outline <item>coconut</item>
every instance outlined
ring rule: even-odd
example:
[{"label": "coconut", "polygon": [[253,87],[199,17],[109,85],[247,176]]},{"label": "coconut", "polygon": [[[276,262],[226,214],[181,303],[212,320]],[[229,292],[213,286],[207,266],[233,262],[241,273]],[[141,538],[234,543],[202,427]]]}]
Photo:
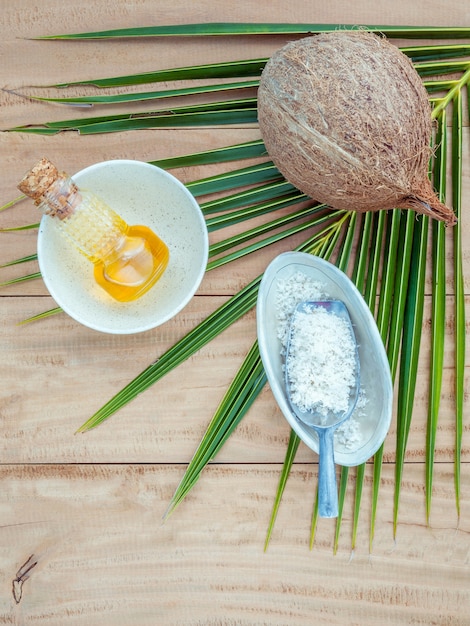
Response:
[{"label": "coconut", "polygon": [[304,38],[286,45],[270,58],[262,73],[258,94],[258,110],[260,130],[268,152],[276,166],[289,182],[314,199],[333,208],[363,212],[397,208],[414,210],[450,224],[457,222],[454,213],[437,198],[428,176],[432,127],[431,109],[426,91],[410,60],[385,38],[365,31],[338,31]]}]

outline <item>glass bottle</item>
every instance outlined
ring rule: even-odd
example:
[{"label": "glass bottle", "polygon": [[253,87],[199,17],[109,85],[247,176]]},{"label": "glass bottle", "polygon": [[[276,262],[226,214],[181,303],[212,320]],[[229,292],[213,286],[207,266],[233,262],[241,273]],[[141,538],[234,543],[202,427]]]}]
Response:
[{"label": "glass bottle", "polygon": [[71,243],[94,264],[94,277],[97,283],[115,299],[122,302],[126,302],[137,299],[149,290],[162,275],[168,265],[169,251],[165,243],[147,226],[139,225],[130,226],[112,209],[93,193],[78,188],[68,174],[59,171],[48,159],[43,158],[21,180],[17,187],[26,195],[30,196],[41,210],[53,220],[54,225],[67,240]]}]

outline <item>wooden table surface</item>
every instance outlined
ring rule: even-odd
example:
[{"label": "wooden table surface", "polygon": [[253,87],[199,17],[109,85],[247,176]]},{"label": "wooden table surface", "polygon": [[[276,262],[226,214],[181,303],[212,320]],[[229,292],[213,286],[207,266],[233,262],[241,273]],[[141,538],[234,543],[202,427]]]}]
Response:
[{"label": "wooden table surface", "polygon": [[[41,279],[7,287],[0,291],[1,374],[0,404],[0,624],[115,626],[173,625],[304,626],[313,624],[470,625],[470,460],[468,432],[463,432],[461,517],[457,518],[453,482],[454,418],[452,349],[446,351],[441,410],[437,439],[433,503],[430,525],[425,524],[424,477],[430,300],[427,295],[424,346],[403,481],[398,531],[393,537],[394,422],[385,444],[385,457],[373,550],[369,551],[369,517],[372,465],[367,466],[362,511],[355,550],[351,550],[352,493],[348,492],[337,552],[333,553],[335,520],[319,520],[314,548],[309,550],[310,526],[318,457],[301,444],[267,552],[263,547],[290,430],[267,387],[192,492],[164,525],[161,518],[218,404],[256,336],[254,310],[97,429],[79,436],[73,433],[95,410],[194,326],[265,269],[271,259],[301,242],[295,238],[208,273],[195,297],[177,317],[158,329],[130,336],[102,334],[81,326],[64,314],[21,327],[17,322],[55,306]],[[428,0],[288,1],[136,0],[79,0],[71,4],[62,0],[3,0],[0,16],[1,128],[82,115],[51,104],[34,102],[10,92],[27,86],[118,75],[194,64],[268,56],[287,41],[285,36],[101,42],[34,41],[35,36],[136,26],[219,21],[470,26],[470,8],[460,0],[435,3]],[[117,157],[149,161],[259,138],[255,125],[244,127],[153,130],[80,137],[76,132],[45,136],[0,132],[0,205],[16,197],[16,182],[34,161],[44,155],[72,173],[92,163]],[[1,234],[0,264],[36,251],[36,230]],[[34,207],[23,204],[0,215],[2,228],[38,219]],[[174,173],[184,182],[223,171],[234,164],[181,169]],[[468,122],[464,142],[464,214],[470,199]],[[468,315],[470,231],[464,223],[463,252]],[[2,269],[2,281],[23,274],[26,266]],[[37,563],[20,582],[22,565]],[[26,271],[38,271],[32,261]]]}]

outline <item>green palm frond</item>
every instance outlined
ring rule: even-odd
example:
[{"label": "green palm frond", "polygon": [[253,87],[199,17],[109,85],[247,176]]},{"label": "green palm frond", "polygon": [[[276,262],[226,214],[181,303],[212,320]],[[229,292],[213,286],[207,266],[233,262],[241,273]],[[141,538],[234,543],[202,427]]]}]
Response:
[{"label": "green palm frond", "polygon": [[171,169],[216,163],[235,161],[265,156],[267,155],[263,140],[259,139],[240,144],[191,154],[152,161],[150,163],[165,169]]},{"label": "green palm frond", "polygon": [[37,260],[37,255],[35,252],[34,254],[28,255],[24,257],[7,262],[1,265],[0,264],[0,268],[8,267],[10,266],[24,263]]},{"label": "green palm frond", "polygon": [[[336,521],[335,530],[334,540],[333,545],[333,553],[336,554],[338,549],[342,519],[345,499],[347,491],[349,474],[350,474],[350,468],[346,466],[342,466],[340,472],[339,488],[338,499],[338,517]],[[315,505],[315,513],[317,512],[317,508]],[[353,546],[354,544],[354,537],[353,539]]]},{"label": "green palm frond", "polygon": [[[446,291],[445,278],[446,274],[445,251],[445,233],[444,228],[440,228],[438,222],[432,221],[432,279],[433,284],[432,299],[431,334],[430,394],[428,408],[427,432],[426,441],[426,516],[428,523],[431,511],[431,499],[433,480],[434,455],[441,394],[444,356],[444,347],[446,316]],[[436,154],[434,172],[434,187],[438,189],[440,200],[445,202],[446,190],[447,150],[446,114],[445,109],[440,113],[438,132],[436,142],[438,147]]]},{"label": "green palm frond", "polygon": [[[352,278],[356,285],[360,288],[371,311],[374,315],[380,263],[380,259],[384,236],[386,212],[380,212],[375,215],[368,213],[364,215],[361,234],[354,271]],[[352,550],[356,544],[356,540],[365,472],[365,463],[357,468],[356,478],[352,538]]]},{"label": "green palm frond", "polygon": [[[397,427],[395,471],[394,520],[394,535],[396,535],[399,504],[405,457],[413,410],[415,394],[417,370],[421,343],[421,336],[423,319],[424,291],[428,226],[428,217],[419,217],[413,235],[413,245],[411,253],[412,260],[407,292],[406,305],[404,312],[402,348],[400,358],[399,381],[399,392],[397,396]],[[394,361],[398,359],[398,355],[393,355]]]},{"label": "green palm frond", "polygon": [[[361,216],[328,209],[311,201],[289,184],[270,161],[261,139],[231,146],[151,162],[167,169],[259,158],[263,162],[190,182],[186,186],[198,197],[210,232],[248,223],[245,229],[210,246],[209,271],[294,234],[305,232],[305,242],[296,248],[332,261],[351,276],[373,313],[386,348],[396,392],[397,428],[395,451],[395,484],[393,526],[396,535],[402,481],[413,409],[423,325],[427,256],[431,257],[432,291],[431,367],[426,445],[426,517],[430,517],[434,458],[442,379],[445,320],[445,227],[409,212],[391,211]],[[243,89],[255,89],[267,59],[259,58],[177,68],[43,86],[62,91],[57,97],[31,98],[68,105],[99,105],[99,116],[18,126],[9,130],[50,135],[71,130],[86,134],[165,128],[257,123],[256,98],[239,96]],[[402,50],[412,61],[428,92],[438,126],[432,170],[433,183],[442,199],[445,195],[446,167],[450,163],[453,207],[457,216],[461,215],[462,174],[463,96],[470,83],[470,44],[449,41],[470,38],[470,28],[447,28],[376,26],[368,28],[392,38],[442,40],[446,43],[402,46]],[[79,428],[79,432],[98,426],[230,326],[255,306],[260,276],[205,319],[114,396]],[[266,380],[255,342],[219,405],[169,505],[166,517],[181,503],[255,401]],[[279,34],[291,37],[356,27],[332,24],[237,24],[223,23],[148,27],[53,36],[42,39],[110,39],[118,37],[193,37]],[[455,479],[456,509],[460,515],[460,472],[463,423],[463,399],[465,360],[465,310],[462,259],[462,227],[460,220],[453,232],[455,379]],[[352,549],[356,544],[367,465],[362,465],[354,473],[343,467],[340,483],[340,515],[337,521],[333,549],[338,548],[346,497],[350,489],[354,490]],[[63,97],[64,88],[81,85],[107,89],[181,80],[194,81],[192,85],[130,94],[109,94]],[[171,98],[187,103],[189,97],[211,93],[222,99],[202,104],[180,104],[174,107],[115,115],[101,113],[117,103],[126,104]],[[300,440],[291,431],[266,539],[267,549]],[[383,446],[374,456],[371,498],[369,548],[373,546],[384,450]],[[448,110],[452,120],[452,159],[447,159],[446,124]],[[310,543],[314,543],[318,510],[314,499]],[[53,309],[24,321],[40,320],[61,310]],[[250,228],[249,220],[266,216],[264,223]],[[33,274],[2,283],[10,284],[40,276]],[[34,260],[32,255],[3,265]],[[11,209],[21,198],[1,207]],[[209,84],[214,78],[231,82]],[[29,229],[38,225],[25,225],[14,229]],[[433,235],[429,247],[428,230]]]},{"label": "green palm frond", "polygon": [[460,90],[455,96],[453,104],[452,131],[452,194],[454,210],[458,218],[458,222],[453,232],[454,274],[454,323],[455,331],[454,335],[455,357],[455,401],[456,405],[455,454],[455,479],[456,507],[460,517],[460,476],[463,422],[464,383],[466,334],[465,323],[465,307],[464,286],[462,262],[462,227],[461,223],[462,185],[462,141],[463,113],[462,94]]},{"label": "green palm frond", "polygon": [[48,85],[48,87],[62,88],[82,85],[86,85],[101,88],[132,86],[158,82],[168,82],[186,80],[232,78],[242,78],[259,76],[267,60],[267,58],[259,59],[240,60],[174,68],[114,77],[97,78],[84,81],[78,81]]},{"label": "green palm frond", "polygon": [[173,497],[165,514],[164,519],[168,517],[183,500],[196,483],[203,469],[217,454],[253,403],[264,386],[267,380],[259,354],[257,341],[255,342],[249,352],[237,374],[224,396],[208,428],[208,434],[204,437],[188,467]]},{"label": "green palm frond", "polygon": [[243,168],[197,180],[186,184],[187,187],[195,197],[230,190],[252,184],[284,180],[282,176],[272,162],[267,162]]},{"label": "green palm frond", "polygon": [[134,93],[130,93],[109,95],[99,95],[63,98],[31,96],[31,99],[46,102],[54,102],[58,104],[88,105],[111,104],[117,104],[131,102],[141,102],[160,99],[218,92],[232,91],[258,87],[260,81],[255,80],[251,81],[240,81],[233,83],[227,83],[212,85],[205,84],[200,86],[166,90]]},{"label": "green palm frond", "polygon": [[[384,345],[387,345],[388,332],[393,300],[393,289],[397,258],[398,252],[401,216],[400,212],[394,211],[387,221],[385,228],[385,235],[383,247],[383,255],[382,274],[379,295],[379,299],[376,316],[377,325]],[[374,456],[373,465],[372,499],[371,512],[371,522],[369,540],[369,548],[371,552],[375,533],[375,525],[383,457],[384,445],[382,445]],[[388,360],[391,361],[390,349],[387,349]]]},{"label": "green palm frond", "polygon": [[[293,430],[291,430],[289,441],[287,448],[282,471],[280,475],[277,491],[273,507],[265,541],[264,549],[267,550],[281,502],[286,485],[301,439]],[[314,536],[314,528],[312,525],[312,536]]]},{"label": "green palm frond", "polygon": [[1,227],[0,232],[11,232],[16,231],[33,230],[38,228],[39,227],[39,223],[31,223],[31,224],[16,226],[17,227],[2,228]]},{"label": "green palm frond", "polygon": [[8,202],[1,206],[0,207],[0,211],[2,211],[10,208],[14,206],[23,200],[26,197],[23,195],[21,195]]},{"label": "green palm frond", "polygon": [[9,132],[19,132],[50,135],[66,131],[77,131],[84,135],[162,128],[192,127],[220,125],[249,124],[257,122],[257,107],[255,98],[246,98],[244,99],[224,101],[201,105],[184,106],[145,112],[123,114],[47,122],[39,126],[27,125],[11,128]]},{"label": "green palm frond", "polygon": [[36,272],[26,275],[22,276],[12,279],[6,281],[0,282],[0,287],[3,287],[28,281],[38,279],[42,277],[40,272]]},{"label": "green palm frond", "polygon": [[19,322],[18,321],[18,325],[23,325],[34,321],[38,321],[57,314],[62,312],[62,310],[59,306],[49,310],[38,314],[28,318]]},{"label": "green palm frond", "polygon": [[123,389],[113,397],[79,428],[77,432],[83,432],[97,426],[179,365],[239,319],[255,305],[257,296],[257,288],[261,278],[257,278],[219,308],[149,366]]},{"label": "green palm frond", "polygon": [[[187,24],[115,29],[111,30],[37,37],[37,39],[99,39],[141,37],[162,37],[187,36],[192,37],[205,36],[270,35],[274,34],[287,35],[309,35],[318,33],[335,31],[339,29],[357,29],[358,25],[289,23],[203,23],[199,24]],[[367,25],[367,30],[384,34],[388,37],[395,37],[415,39],[453,39],[470,37],[470,29],[463,27],[437,27],[393,26],[385,25],[377,26]]]}]

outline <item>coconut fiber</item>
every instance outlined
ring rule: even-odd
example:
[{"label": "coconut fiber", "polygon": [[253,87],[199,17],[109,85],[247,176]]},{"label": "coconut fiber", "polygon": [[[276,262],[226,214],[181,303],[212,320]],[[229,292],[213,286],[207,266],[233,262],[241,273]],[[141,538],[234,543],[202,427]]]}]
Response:
[{"label": "coconut fiber", "polygon": [[258,95],[258,109],[260,129],[269,155],[286,179],[309,196],[336,209],[363,211],[398,208],[412,209],[450,224],[455,224],[455,214],[437,199],[428,176],[429,161],[431,156],[432,118],[427,93],[420,78],[409,59],[384,37],[360,30],[320,34],[289,43],[273,55],[262,73]]}]

